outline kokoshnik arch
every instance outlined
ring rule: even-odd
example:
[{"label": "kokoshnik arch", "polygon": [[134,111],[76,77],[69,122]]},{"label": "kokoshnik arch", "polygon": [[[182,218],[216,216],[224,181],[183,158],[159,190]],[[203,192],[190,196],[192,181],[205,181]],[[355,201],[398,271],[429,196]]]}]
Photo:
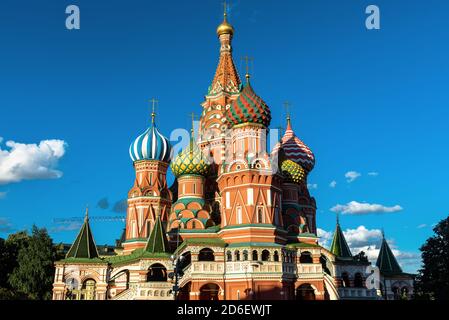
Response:
[{"label": "kokoshnik arch", "polygon": [[[242,82],[233,61],[232,48],[234,29],[228,21],[225,12],[223,21],[217,29],[220,46],[219,60],[215,75],[203,102],[199,131],[196,136],[192,128],[190,143],[178,154],[173,157],[170,142],[157,128],[154,111],[150,127],[131,144],[129,151],[136,174],[133,185],[128,194],[128,205],[125,231],[113,256],[99,256],[87,215],[78,236],[64,259],[57,262],[53,293],[53,299],[97,299],[101,300],[140,299],[148,300],[173,299],[173,256],[179,261],[177,271],[182,271],[176,282],[179,288],[176,298],[188,300],[291,299],[317,300],[332,299],[384,299],[408,298],[412,294],[413,282],[411,275],[403,273],[387,242],[383,240],[377,263],[374,268],[363,255],[352,256],[338,221],[330,251],[318,244],[316,220],[316,204],[307,187],[307,176],[314,169],[315,159],[313,152],[294,132],[288,116],[285,134],[271,151],[266,150],[268,129],[271,121],[270,107],[254,92],[248,72]],[[166,176],[169,166],[176,178],[173,186],[168,186]]]}]

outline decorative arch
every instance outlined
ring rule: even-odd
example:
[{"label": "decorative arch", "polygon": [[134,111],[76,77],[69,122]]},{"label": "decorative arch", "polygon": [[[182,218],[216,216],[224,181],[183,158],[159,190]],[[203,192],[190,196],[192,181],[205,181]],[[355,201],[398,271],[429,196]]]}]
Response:
[{"label": "decorative arch", "polygon": [[304,300],[308,301],[312,300],[316,300],[316,294],[315,296],[316,289],[315,287],[308,283],[306,283],[298,286],[295,291],[296,295],[296,300]]},{"label": "decorative arch", "polygon": [[159,263],[154,263],[149,267],[147,275],[147,281],[150,282],[166,282],[167,280],[167,270],[165,266]]},{"label": "decorative arch", "polygon": [[213,250],[209,248],[204,248],[200,250],[198,256],[198,261],[215,261],[215,255]]},{"label": "decorative arch", "polygon": [[202,285],[200,288],[200,297],[199,295],[200,300],[220,300],[219,297],[221,291],[221,287],[216,283],[213,282]]}]

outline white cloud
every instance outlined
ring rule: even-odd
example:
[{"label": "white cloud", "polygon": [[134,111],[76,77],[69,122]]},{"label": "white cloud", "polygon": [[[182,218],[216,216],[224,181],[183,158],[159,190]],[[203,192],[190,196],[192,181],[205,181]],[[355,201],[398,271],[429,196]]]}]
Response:
[{"label": "white cloud", "polygon": [[378,242],[382,239],[382,231],[378,229],[374,229],[368,230],[365,226],[361,225],[355,229],[347,229],[344,234],[349,246],[355,248],[368,246]]},{"label": "white cloud", "polygon": [[374,176],[372,177],[377,176],[380,174],[377,172],[369,172],[368,175],[370,176]]},{"label": "white cloud", "polygon": [[2,199],[6,197],[7,193],[8,192],[0,192],[0,199]]},{"label": "white cloud", "polygon": [[390,207],[384,206],[379,204],[361,203],[356,201],[352,201],[344,205],[338,204],[330,209],[334,212],[340,212],[344,214],[354,215],[358,215],[375,213],[379,214],[386,213],[393,213],[398,212],[403,210],[402,206],[397,205]]},{"label": "white cloud", "polygon": [[350,171],[345,174],[345,178],[346,178],[348,183],[350,183],[354,181],[361,176],[361,173],[354,171]]},{"label": "white cloud", "polygon": [[329,187],[334,188],[335,188],[337,184],[338,183],[334,180],[330,182]]},{"label": "white cloud", "polygon": [[427,224],[421,224],[416,227],[419,229],[421,229],[427,227]]},{"label": "white cloud", "polygon": [[59,161],[65,154],[67,145],[63,140],[44,140],[37,144],[24,144],[11,141],[6,141],[6,146],[9,150],[0,148],[0,185],[26,180],[43,179],[53,179],[60,178],[63,173],[56,169]]},{"label": "white cloud", "polygon": [[307,184],[308,189],[317,189],[318,188],[318,184]]},{"label": "white cloud", "polygon": [[332,232],[327,231],[319,228],[317,228],[317,235],[319,238],[319,244],[324,247],[328,247],[330,246],[330,242],[332,238]]},{"label": "white cloud", "polygon": [[67,221],[69,222],[58,223],[58,225],[51,228],[49,230],[50,233],[56,233],[68,231],[78,230],[81,228],[82,224],[82,222],[78,221]]}]

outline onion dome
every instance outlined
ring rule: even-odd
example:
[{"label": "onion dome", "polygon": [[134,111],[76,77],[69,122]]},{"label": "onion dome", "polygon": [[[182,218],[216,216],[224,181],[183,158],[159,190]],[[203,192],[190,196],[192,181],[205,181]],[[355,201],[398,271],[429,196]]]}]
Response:
[{"label": "onion dome", "polygon": [[176,178],[177,178],[183,175],[199,175],[204,176],[208,173],[210,166],[208,159],[204,155],[195,142],[194,143],[193,134],[189,144],[189,145],[174,158],[171,164],[172,171]]},{"label": "onion dome", "polygon": [[315,157],[313,153],[310,149],[302,140],[297,137],[291,127],[290,118],[288,116],[287,123],[287,129],[285,133],[280,142],[276,144],[273,150],[273,154],[280,151],[281,147],[284,152],[286,158],[293,161],[298,164],[308,172],[312,170],[315,164]]},{"label": "onion dome", "polygon": [[244,86],[239,96],[232,104],[226,113],[226,117],[229,123],[233,126],[246,123],[251,123],[260,124],[266,127],[270,126],[271,118],[271,112],[267,104],[258,96],[257,96],[249,82],[249,76],[247,75],[248,82]]},{"label": "onion dome", "polygon": [[226,7],[225,10],[224,14],[224,18],[223,22],[217,27],[217,34],[219,37],[224,34],[229,34],[232,36],[234,33],[234,28],[227,22],[227,18]]},{"label": "onion dome", "polygon": [[303,168],[298,164],[290,160],[284,160],[281,165],[281,170],[285,178],[286,183],[287,182],[291,182],[299,184],[303,182],[305,178],[305,172]]},{"label": "onion dome", "polygon": [[130,145],[129,152],[130,156],[133,161],[152,160],[167,162],[169,162],[171,154],[171,148],[170,144],[169,139],[162,135],[157,128],[154,121],[155,115],[153,112],[152,117],[152,126],[149,128],[142,134],[136,138],[134,142]]}]

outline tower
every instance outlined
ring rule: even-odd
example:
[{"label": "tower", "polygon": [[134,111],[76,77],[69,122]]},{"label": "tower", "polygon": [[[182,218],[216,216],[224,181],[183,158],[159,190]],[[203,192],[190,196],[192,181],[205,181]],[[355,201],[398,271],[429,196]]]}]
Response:
[{"label": "tower", "polygon": [[272,152],[272,158],[278,159],[279,165],[284,177],[282,186],[283,192],[283,209],[284,227],[289,231],[289,238],[293,241],[308,241],[307,236],[309,234],[316,235],[316,204],[315,200],[310,194],[308,189],[307,180],[308,174],[313,170],[315,163],[315,156],[308,146],[300,139],[296,135],[292,128],[290,115],[288,115],[286,131],[278,144],[276,144]]},{"label": "tower", "polygon": [[205,100],[202,104],[202,110],[200,121],[198,144],[205,153],[213,159],[206,183],[205,197],[207,202],[211,204],[216,214],[219,214],[219,207],[220,199],[218,187],[216,179],[220,171],[221,165],[225,158],[226,142],[230,137],[227,137],[228,123],[225,115],[232,102],[236,100],[240,93],[241,87],[241,81],[234,63],[232,53],[232,41],[234,34],[234,28],[228,22],[225,3],[223,22],[218,27],[216,31],[220,44],[219,60],[213,80],[208,89]]},{"label": "tower", "polygon": [[225,241],[236,242],[286,242],[285,233],[282,229],[282,218],[280,213],[281,205],[281,175],[273,170],[271,160],[266,150],[266,139],[268,127],[271,121],[271,115],[270,108],[255,92],[250,82],[250,75],[246,74],[246,83],[243,87],[239,96],[226,111],[226,118],[231,129],[230,140],[227,146],[226,162],[223,166],[218,179],[219,189],[221,193],[222,215],[221,225],[224,230],[222,236]]},{"label": "tower", "polygon": [[144,133],[137,137],[130,147],[129,152],[132,160],[136,175],[134,183],[128,194],[128,204],[126,224],[126,240],[123,244],[125,254],[135,249],[145,247],[148,238],[158,216],[160,217],[161,221],[166,222],[171,205],[171,194],[167,186],[166,175],[171,155],[171,148],[169,140],[159,132],[156,126],[155,118],[154,105],[153,106],[151,125]]},{"label": "tower", "polygon": [[210,168],[210,163],[196,143],[194,135],[193,123],[192,122],[191,137],[189,143],[173,160],[171,164],[172,171],[178,182],[178,192],[177,201],[173,204],[169,220],[169,230],[185,231],[184,233],[190,230],[203,230],[214,225],[211,215],[210,205],[206,204],[205,198],[206,178]]}]

